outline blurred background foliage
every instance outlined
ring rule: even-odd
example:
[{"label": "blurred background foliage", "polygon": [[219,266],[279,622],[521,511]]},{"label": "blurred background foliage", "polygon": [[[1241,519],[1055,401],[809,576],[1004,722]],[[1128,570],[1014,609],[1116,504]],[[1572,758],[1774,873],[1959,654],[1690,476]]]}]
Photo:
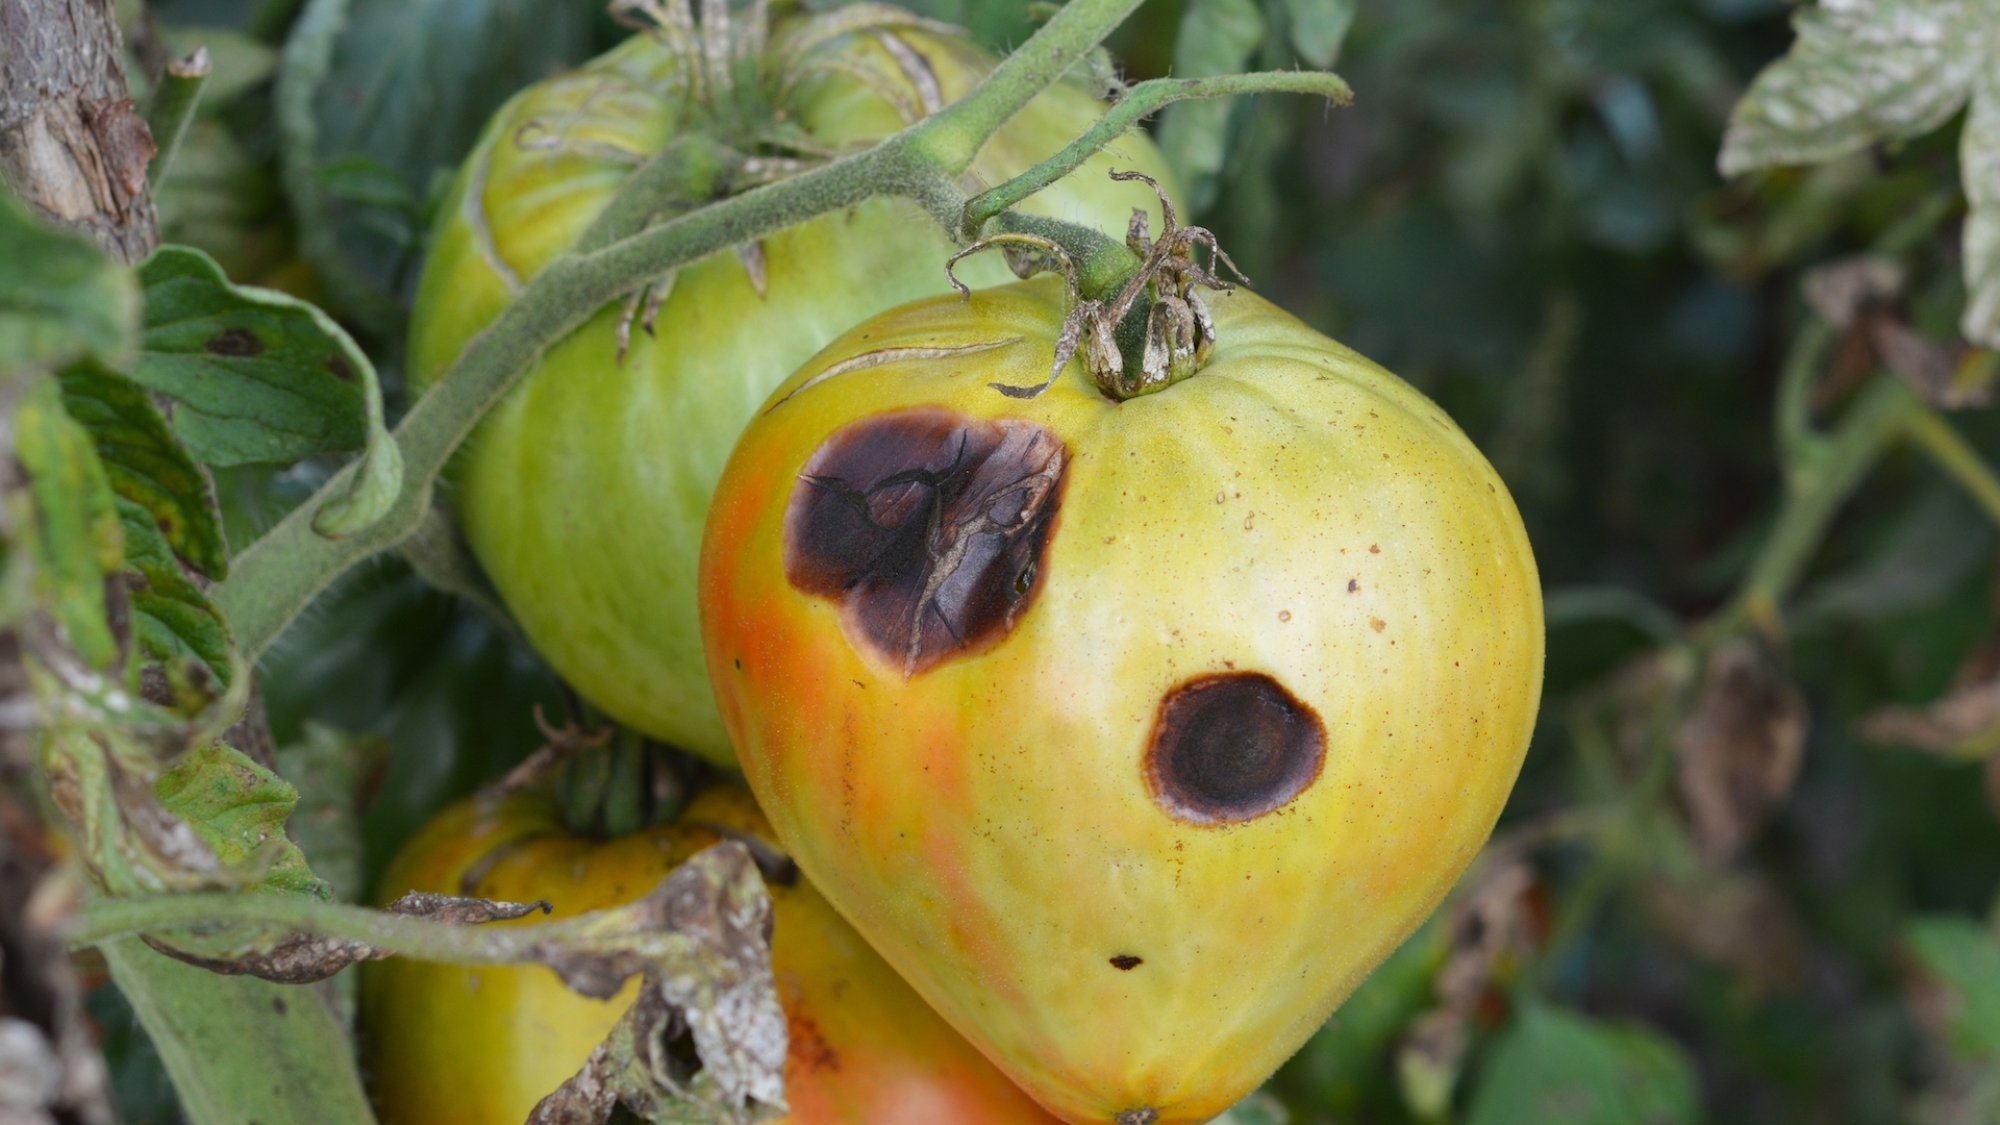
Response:
[{"label": "blurred background foliage", "polygon": [[[2000,878],[1999,775],[1981,767],[1998,722],[1995,531],[1978,506],[1919,454],[1893,450],[1841,509],[1797,592],[1753,639],[1702,631],[1750,568],[1785,495],[1772,407],[1787,354],[1811,313],[1803,291],[1856,276],[1813,272],[1871,250],[1899,276],[1841,331],[1811,408],[1834,419],[1882,358],[1885,322],[1924,360],[1991,375],[1991,357],[1953,342],[1965,296],[1958,245],[1966,210],[1956,155],[1961,123],[1820,165],[1721,179],[1715,161],[1730,112],[1755,74],[1792,43],[1788,4],[1760,0],[1150,0],[1109,45],[1128,78],[1332,63],[1358,93],[1347,110],[1290,98],[1178,106],[1154,127],[1197,207],[1262,293],[1413,382],[1447,408],[1507,478],[1529,527],[1550,599],[1549,663],[1541,726],[1496,842],[1446,905],[1235,1118],[1249,1122],[1943,1122],[1992,1120],[2000,1089],[2000,951],[1985,922]],[[431,208],[485,118],[512,90],[607,47],[626,33],[587,0],[129,0],[120,8],[140,75],[197,41],[217,56],[212,92],[159,197],[164,237],[210,251],[237,281],[281,287],[330,305],[369,342],[391,384]],[[505,629],[386,560],[347,577],[262,662],[266,702],[280,745],[301,742],[311,722],[388,742],[367,768],[363,876],[370,880],[431,811],[501,773],[540,743],[531,707],[560,711],[560,685]],[[131,1122],[176,1119],[142,1035],[103,990],[94,1000]],[[239,545],[310,493],[323,465],[278,474],[236,469],[217,482]],[[914,6],[1001,50],[1025,37],[1049,6],[1006,0],[922,0]],[[2000,427],[1974,385],[1950,419],[1990,461],[2000,458]]]}]

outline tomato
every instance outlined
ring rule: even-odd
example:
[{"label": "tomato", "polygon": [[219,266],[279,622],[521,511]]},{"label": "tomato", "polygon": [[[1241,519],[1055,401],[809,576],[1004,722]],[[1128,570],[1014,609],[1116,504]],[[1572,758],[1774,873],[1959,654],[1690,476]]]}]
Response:
[{"label": "tomato", "polygon": [[1159,391],[1118,402],[1099,391],[1078,356],[1038,398],[999,392],[1046,382],[1065,315],[1064,286],[1044,277],[971,295],[917,302],[857,326],[792,375],[747,428],[718,486],[706,532],[700,580],[710,675],[748,780],[782,840],[815,884],[934,1007],[1047,1107],[1071,1123],[1207,1122],[1250,1091],[1434,908],[1486,839],[1517,774],[1537,710],[1544,644],[1537,573],[1520,517],[1497,474],[1439,408],[1392,375],[1246,291],[1208,297],[1214,340],[1204,369]]},{"label": "tomato", "polygon": [[[628,314],[643,322],[660,286],[633,312],[613,306],[556,346],[484,421],[455,465],[452,499],[471,546],[531,641],[565,679],[620,722],[724,764],[733,760],[702,666],[694,588],[701,526],[715,482],[740,429],[774,385],[841,331],[876,312],[947,288],[943,262],[954,247],[932,219],[906,199],[879,199],[784,231],[761,242],[761,279],[737,255],[723,254],[681,269],[650,328],[632,327],[622,364],[618,334]],[[688,96],[689,68],[661,40],[641,34],[574,73],[528,88],[498,112],[450,192],[421,283],[409,340],[412,377],[421,388],[441,376],[464,344],[599,214],[634,165],[689,130],[707,130],[751,153],[756,138],[727,113],[706,112]],[[766,57],[774,115],[750,120],[757,130],[801,129],[812,145],[834,153],[872,144],[971,88],[992,60],[961,40],[923,26],[887,26],[840,35],[801,56],[795,48],[820,21],[780,23]],[[968,188],[1000,183],[1062,147],[1100,116],[1104,106],[1078,88],[1059,84],[1038,97],[988,143],[966,177]],[[1026,210],[1122,231],[1134,207],[1158,208],[1145,188],[1108,182],[1107,167],[1165,171],[1151,143],[1135,133],[1108,147],[1075,175],[1031,200]],[[1008,278],[998,260],[972,267],[985,283]]]},{"label": "tomato", "polygon": [[[813,889],[805,881],[769,887],[775,911],[773,966],[791,1037],[786,1075],[790,1125],[1029,1125],[1054,1122],[933,1013]],[[574,1073],[632,1002],[638,982],[608,1002],[571,993],[546,967],[472,968],[392,960],[367,965],[362,982],[362,1042],[383,1125],[519,1125],[538,1101]],[[384,902],[412,889],[552,903],[558,918],[631,901],[654,888],[678,863],[720,839],[714,827],[772,837],[749,794],[739,786],[711,789],[691,801],[679,823],[603,842],[574,836],[563,828],[554,800],[532,793],[491,802],[465,801],[444,811],[405,848],[384,879]]]}]

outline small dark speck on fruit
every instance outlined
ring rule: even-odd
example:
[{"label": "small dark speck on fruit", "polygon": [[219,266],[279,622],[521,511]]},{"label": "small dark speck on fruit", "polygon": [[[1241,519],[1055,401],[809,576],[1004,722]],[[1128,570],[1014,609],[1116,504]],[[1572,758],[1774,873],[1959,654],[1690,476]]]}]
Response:
[{"label": "small dark speck on fruit", "polygon": [[737,671],[741,671],[743,667],[742,661],[740,657],[734,659],[734,666]]},{"label": "small dark speck on fruit", "polygon": [[280,1016],[285,1016],[288,1012],[288,1008],[284,1000],[279,998],[273,998],[271,1004],[273,1011]]},{"label": "small dark speck on fruit", "polygon": [[1288,610],[1282,610],[1277,614],[1279,622],[1289,622],[1291,615]]},{"label": "small dark speck on fruit", "polygon": [[1369,550],[1371,554],[1379,554],[1380,552],[1379,545],[1375,545],[1371,544]]},{"label": "small dark speck on fruit", "polygon": [[1360,588],[1357,579],[1350,579],[1346,589],[1350,593],[1354,593],[1358,592]]},{"label": "small dark speck on fruit", "polygon": [[1122,971],[1130,971],[1143,963],[1143,959],[1137,956],[1128,954],[1121,954],[1110,958],[1110,964]]},{"label": "small dark speck on fruit", "polygon": [[865,690],[866,685],[861,680],[851,680],[857,687]]}]

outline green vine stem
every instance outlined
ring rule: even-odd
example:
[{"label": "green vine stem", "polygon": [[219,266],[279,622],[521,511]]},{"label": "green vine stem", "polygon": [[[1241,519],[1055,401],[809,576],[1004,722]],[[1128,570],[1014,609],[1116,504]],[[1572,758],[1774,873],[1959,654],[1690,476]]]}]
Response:
[{"label": "green vine stem", "polygon": [[563,920],[529,925],[462,925],[388,913],[360,906],[289,895],[204,892],[100,898],[85,906],[67,938],[73,949],[144,933],[170,934],[175,929],[240,924],[361,942],[414,960],[458,964],[512,964],[536,961],[538,944],[587,936],[611,911],[594,911]]},{"label": "green vine stem", "polygon": [[1901,438],[1912,441],[1958,482],[1996,523],[2000,523],[2000,479],[1956,429],[1895,376],[1876,374],[1831,433],[1815,431],[1810,418],[1811,393],[1832,346],[1832,329],[1816,319],[1801,327],[1786,364],[1777,399],[1777,439],[1785,466],[1785,498],[1776,523],[1759,550],[1739,594],[1706,632],[1713,639],[1748,624],[1773,632],[1781,625],[1780,605],[1799,582],[1838,511],[1891,445]]},{"label": "green vine stem", "polygon": [[1296,93],[1321,96],[1341,106],[1352,103],[1352,91],[1346,82],[1334,74],[1322,72],[1269,72],[1194,79],[1157,79],[1133,85],[1098,123],[1057,154],[1018,177],[972,198],[965,206],[958,233],[962,241],[975,241],[991,219],[1065,176],[1140,121],[1169,104],[1186,99],[1262,93]]},{"label": "green vine stem", "polygon": [[[405,485],[389,514],[365,530],[331,541],[312,533],[309,520],[324,499],[344,494],[356,466],[350,464],[232,563],[232,576],[212,592],[244,654],[254,660],[313,598],[351,565],[394,545],[418,526],[429,506],[432,482],[463,438],[546,349],[623,294],[705,256],[879,195],[903,195],[923,205],[947,230],[956,229],[966,200],[955,179],[999,127],[1111,32],[1137,5],[1139,0],[1073,0],[964,98],[865,152],[709,205],[596,249],[568,254],[545,267],[516,302],[469,343],[444,379],[416,404],[394,433],[405,464]],[[659,200],[628,202],[625,196],[660,190],[659,177],[634,176],[609,207],[618,215],[650,214]]]}]

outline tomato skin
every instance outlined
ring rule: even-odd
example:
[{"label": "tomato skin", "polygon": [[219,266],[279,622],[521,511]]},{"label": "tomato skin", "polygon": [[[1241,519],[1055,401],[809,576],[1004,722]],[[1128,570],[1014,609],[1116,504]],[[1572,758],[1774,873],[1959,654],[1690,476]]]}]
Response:
[{"label": "tomato skin", "polygon": [[[918,302],[858,326],[794,374],[747,429],[720,483],[706,531],[701,582],[710,673],[749,781],[783,841],[813,881],[938,1011],[1064,1121],[1108,1125],[1117,1114],[1152,1107],[1161,1123],[1206,1122],[1255,1088],[1430,913],[1487,838],[1517,774],[1538,705],[1544,645],[1538,580],[1524,529],[1499,477],[1439,409],[1393,376],[1247,292],[1209,297],[1219,342],[1205,371],[1161,392],[1116,404],[1099,395],[1077,361],[1039,399],[1004,398],[989,383],[1032,386],[1044,380],[1063,313],[1061,284],[1046,278],[956,298]],[[959,449],[973,449],[981,426],[1041,426],[1069,451],[1058,508],[1012,631],[921,671],[854,638],[863,613],[797,586],[802,497],[827,485],[825,451],[865,447],[847,436],[944,412],[967,419]],[[1204,824],[1176,810],[1154,769],[1171,696],[1204,683],[1274,685],[1320,726],[1322,755],[1277,809]],[[885,349],[960,349],[1017,338],[1015,343],[944,359],[858,360]]]},{"label": "tomato skin", "polygon": [[[882,197],[763,239],[767,288],[760,294],[735,254],[720,254],[682,269],[650,333],[635,326],[622,365],[616,339],[622,309],[614,304],[553,348],[486,418],[454,464],[452,501],[474,551],[533,644],[572,685],[624,724],[727,765],[734,761],[708,685],[701,654],[695,588],[700,532],[710,494],[737,434],[772,387],[842,330],[888,307],[948,290],[943,263],[955,248],[933,220],[909,200]],[[467,340],[507,306],[516,290],[572,242],[602,210],[638,158],[664,149],[687,113],[672,56],[642,34],[581,69],[524,91],[499,112],[458,178],[433,239],[411,324],[410,369],[419,388],[441,377]],[[1135,206],[1160,220],[1157,202],[1143,185],[1110,182],[1110,168],[1137,168],[1165,181],[1168,173],[1149,140],[1132,133],[1022,208],[1121,232]],[[989,142],[965,177],[969,187],[997,184],[1056,151],[1095,121],[1104,107],[1077,88],[1059,84],[1039,96]],[[803,79],[786,101],[790,119],[832,149],[875,142],[904,127],[907,111],[847,72],[834,71]],[[927,60],[947,101],[964,95],[992,61],[964,42],[921,29],[889,32]],[[894,86],[907,80],[876,38],[846,36],[837,60]],[[960,273],[975,285],[1007,280],[999,255],[986,255]],[[624,160],[602,156],[601,145],[635,154]],[[550,147],[560,133],[575,150]]]},{"label": "tomato skin", "polygon": [[[931,1125],[943,1121],[985,1125],[1053,1125],[1054,1120],[941,1021],[807,882],[769,888],[775,909],[773,967],[792,1042],[787,1064],[788,1125]],[[538,1101],[573,1074],[621,1016],[636,994],[636,980],[609,1002],[573,994],[549,969],[446,966],[394,959],[366,966],[361,987],[363,1054],[382,1125],[519,1125]],[[553,801],[532,793],[491,802],[465,801],[446,809],[407,846],[384,878],[383,902],[412,889],[553,903],[557,918],[627,902],[651,890],[675,865],[720,839],[712,826],[773,837],[748,792],[736,786],[708,790],[691,802],[679,823],[604,842],[566,833]]]}]

